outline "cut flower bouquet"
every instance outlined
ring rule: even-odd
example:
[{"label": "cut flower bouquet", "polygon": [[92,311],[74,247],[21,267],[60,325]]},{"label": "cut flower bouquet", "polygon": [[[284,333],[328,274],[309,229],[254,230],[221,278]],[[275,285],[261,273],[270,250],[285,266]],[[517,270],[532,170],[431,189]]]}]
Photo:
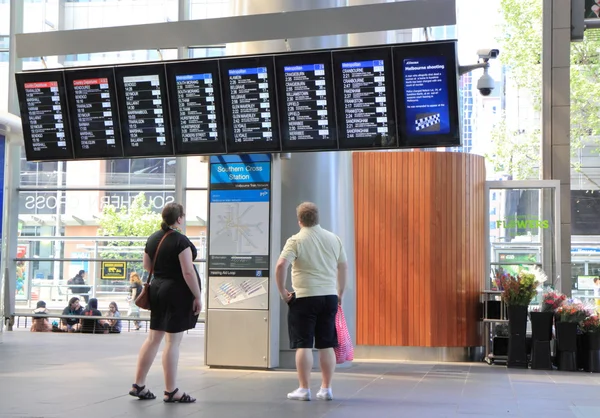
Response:
[{"label": "cut flower bouquet", "polygon": [[543,294],[541,304],[541,312],[555,312],[567,299],[566,295],[552,289],[547,289]]},{"label": "cut flower bouquet", "polygon": [[533,299],[537,294],[537,288],[540,284],[536,278],[536,274],[526,271],[521,271],[516,277],[508,273],[497,275],[497,281],[499,282],[502,293],[502,300],[509,306],[515,305],[524,306],[528,306]]}]

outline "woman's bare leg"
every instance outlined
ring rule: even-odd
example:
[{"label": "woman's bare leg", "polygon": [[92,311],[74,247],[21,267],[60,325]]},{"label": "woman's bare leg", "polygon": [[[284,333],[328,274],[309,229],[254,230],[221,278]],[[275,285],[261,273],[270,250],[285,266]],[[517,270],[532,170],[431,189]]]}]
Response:
[{"label": "woman's bare leg", "polygon": [[165,333],[164,331],[149,330],[149,334],[142,346],[139,353],[135,378],[135,383],[139,386],[145,386],[148,373],[156,355],[161,342]]},{"label": "woman's bare leg", "polygon": [[[165,390],[168,392],[172,392],[177,388],[176,384],[178,364],[180,349],[180,345],[183,336],[183,332],[178,333],[167,333],[165,340],[165,347],[163,351],[162,357],[165,385]],[[180,398],[183,392],[179,391],[174,398],[176,399]]]}]

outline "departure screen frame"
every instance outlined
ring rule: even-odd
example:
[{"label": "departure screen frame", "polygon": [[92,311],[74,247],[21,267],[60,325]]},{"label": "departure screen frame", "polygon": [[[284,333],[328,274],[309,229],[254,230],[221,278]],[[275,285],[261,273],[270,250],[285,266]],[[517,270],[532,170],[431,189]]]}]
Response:
[{"label": "departure screen frame", "polygon": [[[447,42],[423,43],[392,47],[395,69],[396,82],[395,86],[398,128],[400,139],[400,147],[404,148],[441,147],[456,147],[461,145],[458,81],[458,60],[456,42],[451,41]],[[445,63],[445,87],[447,91],[447,100],[448,104],[447,113],[448,133],[428,133],[426,129],[420,134],[410,133],[407,125],[409,113],[406,102],[405,74],[404,61],[412,58],[418,60],[432,58],[437,58],[439,62]],[[431,111],[422,114],[426,116],[437,112]],[[444,117],[442,113],[442,130]]]},{"label": "departure screen frame", "polygon": [[[338,149],[338,141],[336,111],[335,89],[333,77],[333,71],[332,54],[329,52],[318,52],[290,54],[275,56],[275,67],[277,80],[278,102],[278,109],[280,117],[280,128],[282,148],[283,152],[290,151],[325,151]],[[323,140],[291,140],[289,129],[289,106],[288,106],[285,75],[285,67],[292,66],[317,65],[320,64],[324,65],[325,97],[327,109],[327,119],[328,123],[329,139]]]},{"label": "departure screen frame", "polygon": [[[70,121],[69,108],[66,93],[66,85],[63,70],[53,70],[51,71],[39,71],[15,74],[22,127],[23,127],[24,146],[27,161],[68,161],[74,159],[72,138],[70,130]],[[25,86],[26,83],[57,83],[59,102],[61,107],[60,112],[62,120],[65,146],[58,147],[58,145],[37,151],[34,148],[32,138],[32,131],[30,121],[30,110],[27,104],[27,94]]]},{"label": "departure screen frame", "polygon": [[[281,144],[279,126],[279,117],[277,103],[276,77],[273,56],[257,56],[251,57],[224,59],[220,60],[221,88],[226,137],[227,149],[229,153],[256,153],[281,152]],[[264,68],[266,67],[267,78],[269,97],[269,106],[272,137],[272,141],[261,141],[235,142],[233,120],[231,90],[229,76],[229,70],[242,69]]]},{"label": "departure screen frame", "polygon": [[[336,50],[332,51],[333,65],[333,74],[335,82],[335,94],[336,102],[339,150],[366,149],[396,149],[399,143],[397,130],[394,87],[392,51],[391,47],[378,47],[376,48],[366,48],[343,50]],[[367,137],[353,138],[347,138],[348,133],[346,115],[342,63],[348,63],[374,61],[382,60],[384,65],[386,109],[388,139],[384,141]]]},{"label": "departure screen frame", "polygon": [[[72,139],[75,159],[111,159],[124,157],[123,142],[121,135],[121,121],[117,103],[118,101],[116,83],[116,79],[113,68],[101,67],[103,68],[83,69],[70,69],[65,72],[65,76],[68,104],[71,111],[71,115],[70,122],[72,134]],[[82,140],[77,111],[76,92],[73,84],[75,80],[88,79],[103,79],[105,77],[108,81],[108,91],[110,99],[110,110],[112,114],[115,143],[113,147],[104,146],[104,150],[97,146],[92,149],[85,149],[82,144]]]},{"label": "departure screen frame", "polygon": [[[171,130],[170,111],[166,78],[165,64],[151,64],[149,65],[135,65],[119,66],[115,67],[115,75],[116,81],[119,113],[122,125],[121,128],[123,147],[125,158],[149,157],[147,158],[175,156]],[[162,110],[165,140],[164,148],[152,143],[154,149],[152,149],[144,142],[142,147],[132,146],[128,111],[124,83],[124,77],[135,77],[138,76],[159,76],[160,92],[162,103]]]},{"label": "departure screen frame", "polygon": [[[171,112],[171,126],[174,142],[175,154],[180,155],[200,155],[223,154],[227,152],[223,113],[223,106],[221,94],[221,77],[218,60],[196,60],[192,61],[184,61],[172,63],[166,65],[167,82]],[[196,75],[211,73],[213,77],[213,93],[216,119],[215,117],[217,140],[204,140],[196,142],[183,142],[182,129],[183,128],[179,103],[178,93],[177,76],[187,76]]]}]

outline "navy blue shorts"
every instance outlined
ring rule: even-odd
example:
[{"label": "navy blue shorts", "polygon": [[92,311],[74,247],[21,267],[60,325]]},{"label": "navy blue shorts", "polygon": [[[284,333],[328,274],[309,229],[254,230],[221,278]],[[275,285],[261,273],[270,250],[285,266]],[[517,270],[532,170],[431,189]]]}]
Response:
[{"label": "navy blue shorts", "polygon": [[288,304],[289,309],[288,316],[288,329],[291,349],[304,348],[312,349],[313,348],[320,349],[333,348],[338,346],[335,318],[338,308],[338,295],[328,295],[326,296],[317,296],[297,298],[293,298]]}]

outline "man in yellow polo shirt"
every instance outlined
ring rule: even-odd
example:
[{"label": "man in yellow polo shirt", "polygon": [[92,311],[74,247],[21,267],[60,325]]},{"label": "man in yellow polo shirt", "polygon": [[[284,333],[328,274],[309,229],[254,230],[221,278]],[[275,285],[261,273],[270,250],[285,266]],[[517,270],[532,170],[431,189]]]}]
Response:
[{"label": "man in yellow polo shirt", "polygon": [[[297,207],[297,215],[300,232],[288,239],[281,254],[276,267],[276,281],[281,297],[289,305],[288,320],[290,347],[296,350],[296,364],[299,380],[299,387],[287,395],[288,399],[308,401],[312,399],[309,386],[310,374],[313,364],[312,346],[318,349],[323,382],[316,398],[324,400],[332,400],[331,382],[336,364],[333,348],[337,346],[337,337],[335,318],[346,285],[347,265],[346,256],[340,237],[324,229],[319,224],[318,208],[314,203],[304,202]],[[292,285],[294,292],[290,293],[285,287],[287,270],[292,263]]]}]

